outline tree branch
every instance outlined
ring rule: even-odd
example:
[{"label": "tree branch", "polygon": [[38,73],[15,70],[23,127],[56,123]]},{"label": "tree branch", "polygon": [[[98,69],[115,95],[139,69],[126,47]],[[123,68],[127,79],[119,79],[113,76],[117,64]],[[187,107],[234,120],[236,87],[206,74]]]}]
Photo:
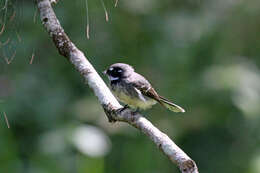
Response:
[{"label": "tree branch", "polygon": [[51,6],[50,0],[37,0],[37,4],[39,11],[41,20],[44,26],[48,32],[60,54],[67,58],[81,74],[87,82],[90,88],[92,88],[94,92],[102,106],[110,122],[113,121],[119,121],[126,122],[130,124],[138,129],[149,137],[157,146],[173,163],[177,164],[182,173],[199,173],[195,162],[186,155],[167,135],[163,133],[159,130],[148,120],[138,113],[133,113],[130,109],[126,109],[122,111],[117,111],[122,108],[122,107],[110,91],[104,82],[84,55],[70,40],[64,31],[59,22]]}]

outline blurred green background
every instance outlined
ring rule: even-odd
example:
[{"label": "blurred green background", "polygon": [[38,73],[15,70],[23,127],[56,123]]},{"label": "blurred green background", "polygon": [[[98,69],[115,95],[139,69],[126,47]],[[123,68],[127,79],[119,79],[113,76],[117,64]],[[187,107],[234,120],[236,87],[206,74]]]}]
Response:
[{"label": "blurred green background", "polygon": [[[109,16],[109,22],[105,22],[105,17],[101,1],[88,0],[90,24],[90,39],[86,39],[86,9],[84,0],[61,0],[54,8],[59,20],[72,41],[82,50],[99,73],[113,63],[120,62],[131,64],[140,73],[147,77],[159,93],[185,108],[186,114],[175,114],[157,105],[143,114],[160,129],[167,134],[196,162],[201,173],[260,173],[260,31],[260,0],[252,0],[119,0],[118,7],[114,8],[114,0],[104,0]],[[124,123],[110,124],[92,91],[85,85],[81,76],[66,59],[60,56],[40,21],[35,4],[30,0],[0,0],[0,25],[2,30],[0,39],[0,172],[17,173],[144,173],[167,173],[180,171],[156,147],[149,139],[137,130]],[[5,111],[11,128],[7,128],[4,116]]]}]

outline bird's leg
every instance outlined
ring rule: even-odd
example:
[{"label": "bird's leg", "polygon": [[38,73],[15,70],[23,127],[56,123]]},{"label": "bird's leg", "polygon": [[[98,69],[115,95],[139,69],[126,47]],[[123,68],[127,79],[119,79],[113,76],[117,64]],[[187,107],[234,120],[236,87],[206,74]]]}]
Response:
[{"label": "bird's leg", "polygon": [[106,117],[108,117],[108,121],[111,123],[114,123],[118,120],[116,120],[110,115],[108,116]]}]

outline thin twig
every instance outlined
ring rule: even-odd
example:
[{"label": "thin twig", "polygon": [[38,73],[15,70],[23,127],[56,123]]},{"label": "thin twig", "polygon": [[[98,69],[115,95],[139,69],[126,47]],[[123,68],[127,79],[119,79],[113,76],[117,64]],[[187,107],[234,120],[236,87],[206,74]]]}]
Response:
[{"label": "thin twig", "polygon": [[7,116],[5,112],[3,112],[4,114],[5,120],[8,128],[10,128],[9,122]]},{"label": "thin twig", "polygon": [[119,0],[116,0],[115,3],[115,7],[117,7],[118,1]]},{"label": "thin twig", "polygon": [[106,21],[108,22],[109,19],[107,10],[105,5],[104,0],[100,0],[104,10],[105,14]]},{"label": "thin twig", "polygon": [[6,0],[5,3],[4,8],[3,6],[2,10],[7,9],[8,1],[9,0]]},{"label": "thin twig", "polygon": [[5,10],[4,16],[4,20],[2,28],[1,27],[0,35],[4,32],[5,26],[7,15],[7,14],[8,0],[6,0],[5,3],[4,8],[3,6],[2,10]]},{"label": "thin twig", "polygon": [[35,8],[35,10],[33,18],[33,23],[36,23],[37,12],[38,12],[37,8]]},{"label": "thin twig", "polygon": [[30,61],[30,65],[33,63],[34,57],[35,56],[34,51],[33,51]]},{"label": "thin twig", "polygon": [[13,54],[9,60],[8,59],[6,56],[4,57],[6,61],[7,64],[9,65],[13,60],[16,54],[16,49]]},{"label": "thin twig", "polygon": [[1,36],[4,31],[5,27],[5,22],[2,26],[0,33]]},{"label": "thin twig", "polygon": [[86,9],[86,14],[87,20],[86,33],[87,39],[91,38],[89,36],[89,29],[90,31],[89,26],[89,15],[88,4],[88,0],[85,1]]}]

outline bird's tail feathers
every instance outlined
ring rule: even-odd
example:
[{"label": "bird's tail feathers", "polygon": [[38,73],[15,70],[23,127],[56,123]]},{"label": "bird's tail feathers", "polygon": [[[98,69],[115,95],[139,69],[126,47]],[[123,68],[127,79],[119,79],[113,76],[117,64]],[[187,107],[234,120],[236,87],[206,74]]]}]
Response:
[{"label": "bird's tail feathers", "polygon": [[160,104],[165,107],[171,111],[176,112],[185,112],[185,110],[179,106],[162,97],[160,96],[159,95],[160,100],[159,101]]}]

